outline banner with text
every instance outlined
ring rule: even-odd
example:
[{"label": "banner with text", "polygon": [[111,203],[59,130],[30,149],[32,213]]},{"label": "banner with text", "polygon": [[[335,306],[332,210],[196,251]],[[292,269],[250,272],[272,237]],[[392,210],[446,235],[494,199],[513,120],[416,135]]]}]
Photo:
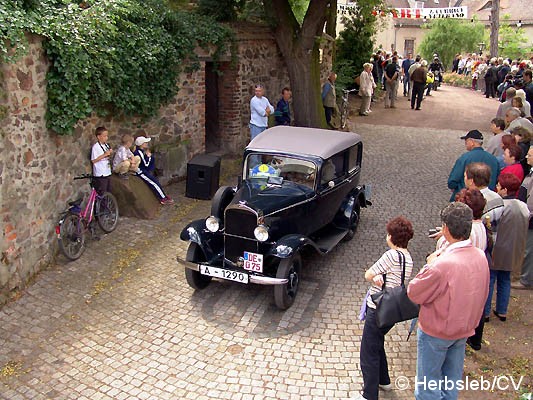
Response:
[{"label": "banner with text", "polygon": [[383,16],[391,14],[393,18],[420,19],[428,19],[451,18],[460,18],[464,19],[467,18],[467,6],[461,7],[439,8],[399,8],[386,11],[376,11],[372,13],[375,15],[379,14]]}]

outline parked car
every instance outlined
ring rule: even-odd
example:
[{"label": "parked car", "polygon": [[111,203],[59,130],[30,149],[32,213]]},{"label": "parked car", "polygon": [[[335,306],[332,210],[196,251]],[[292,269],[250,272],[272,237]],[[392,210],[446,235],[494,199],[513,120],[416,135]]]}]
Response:
[{"label": "parked car", "polygon": [[349,241],[354,237],[360,218],[361,208],[371,204],[367,198],[365,186],[359,184],[363,150],[362,138],[356,133],[297,127],[278,126],[267,130],[251,141],[244,151],[242,177],[236,187],[221,186],[213,197],[210,217],[189,223],[181,233],[181,239],[190,242],[185,259],[178,258],[178,263],[184,265],[187,283],[195,289],[205,289],[214,277],[246,284],[273,285],[275,305],[281,309],[287,309],[293,304],[301,281],[302,263],[300,252],[309,247],[321,255],[326,255],[341,241]]}]

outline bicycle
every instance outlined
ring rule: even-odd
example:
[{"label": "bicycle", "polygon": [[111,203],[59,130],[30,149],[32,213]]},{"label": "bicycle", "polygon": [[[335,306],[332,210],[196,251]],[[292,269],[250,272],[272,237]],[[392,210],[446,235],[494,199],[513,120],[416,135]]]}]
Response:
[{"label": "bicycle", "polygon": [[342,92],[343,92],[340,116],[340,124],[343,130],[346,126],[348,117],[349,109],[348,111],[349,95],[350,93],[359,91],[357,90],[359,89],[343,89]]},{"label": "bicycle", "polygon": [[56,227],[56,233],[60,250],[69,260],[76,260],[82,255],[85,249],[86,232],[90,230],[93,237],[95,236],[94,230],[93,219],[95,219],[102,230],[106,233],[110,233],[116,228],[119,216],[117,199],[110,193],[106,192],[100,196],[94,188],[92,180],[93,176],[89,174],[74,177],[74,180],[85,179],[91,179],[90,183],[91,189],[90,195],[84,210],[81,209],[82,197],[76,200],[68,202],[69,209],[61,214],[58,224]]}]

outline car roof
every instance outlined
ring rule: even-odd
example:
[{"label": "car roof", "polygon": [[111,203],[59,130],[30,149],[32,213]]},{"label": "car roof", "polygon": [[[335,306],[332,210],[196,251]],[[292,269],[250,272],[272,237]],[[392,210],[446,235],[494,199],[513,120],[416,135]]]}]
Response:
[{"label": "car roof", "polygon": [[353,132],[349,132],[312,128],[281,126],[277,126],[266,130],[260,134],[250,142],[246,148],[248,150],[276,151],[292,154],[301,154],[317,156],[326,159],[341,151],[354,145],[361,141],[361,136]]}]

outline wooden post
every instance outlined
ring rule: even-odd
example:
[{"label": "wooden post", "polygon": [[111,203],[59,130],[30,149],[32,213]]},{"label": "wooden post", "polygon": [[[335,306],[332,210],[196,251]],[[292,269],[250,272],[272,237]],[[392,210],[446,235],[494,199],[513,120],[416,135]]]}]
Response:
[{"label": "wooden post", "polygon": [[499,14],[500,0],[492,0],[491,16],[490,47],[490,53],[491,57],[498,57],[498,49],[499,51],[498,45],[499,23]]}]

